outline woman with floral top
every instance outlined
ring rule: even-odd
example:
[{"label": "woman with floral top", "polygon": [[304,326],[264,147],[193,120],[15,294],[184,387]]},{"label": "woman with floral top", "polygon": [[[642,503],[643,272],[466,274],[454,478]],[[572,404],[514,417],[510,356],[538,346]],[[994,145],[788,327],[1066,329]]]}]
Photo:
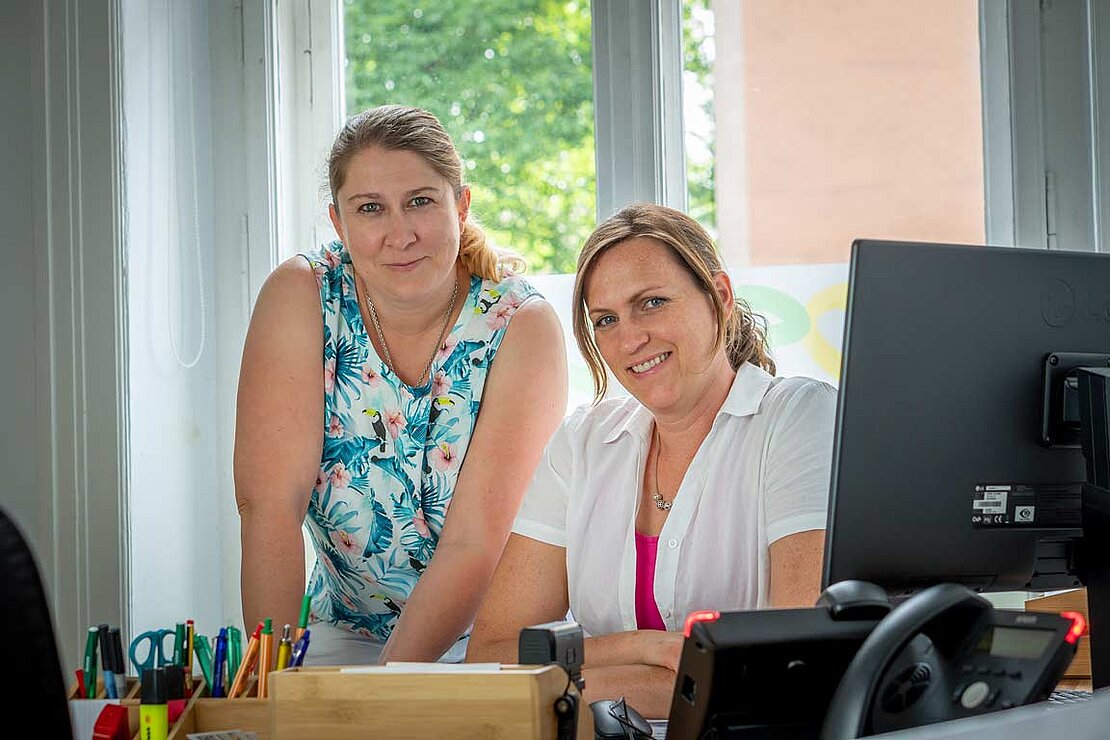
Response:
[{"label": "woman with floral top", "polygon": [[289,259],[274,270],[260,292],[245,342],[238,393],[235,450],[235,493],[241,521],[243,616],[248,629],[269,616],[275,624],[295,624],[306,587],[303,524],[315,549],[316,564],[307,585],[312,617],[308,662],[322,665],[409,661],[462,660],[472,620],[493,573],[521,499],[547,441],[565,413],[567,376],[562,332],[553,309],[518,272],[521,258],[492,247],[469,215],[470,190],[462,181],[459,154],[438,119],[422,109],[381,105],[351,118],[336,138],[329,157],[330,218],[340,239]]}]

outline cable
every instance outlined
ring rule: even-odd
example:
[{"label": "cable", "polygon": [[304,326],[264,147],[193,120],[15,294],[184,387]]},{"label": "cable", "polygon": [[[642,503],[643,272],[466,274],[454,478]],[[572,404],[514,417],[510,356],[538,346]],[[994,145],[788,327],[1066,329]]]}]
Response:
[{"label": "cable", "polygon": [[[203,354],[207,340],[206,311],[203,262],[201,258],[200,235],[198,174],[196,144],[196,117],[193,78],[194,77],[192,47],[192,18],[187,16],[185,24],[185,44],[187,91],[189,106],[188,124],[192,195],[193,237],[193,249],[196,260],[197,281],[200,309],[200,336],[195,356],[187,362],[182,360],[175,338],[174,323],[171,318],[168,305],[166,316],[169,342],[175,359],[182,368],[190,369],[196,366]],[[166,268],[167,299],[171,293],[169,289],[171,280],[171,271],[167,257]],[[175,242],[180,245],[180,228],[175,231]],[[179,200],[174,197],[174,202],[179,208]],[[176,177],[173,182],[176,195]],[[174,152],[177,152],[175,136]]]}]

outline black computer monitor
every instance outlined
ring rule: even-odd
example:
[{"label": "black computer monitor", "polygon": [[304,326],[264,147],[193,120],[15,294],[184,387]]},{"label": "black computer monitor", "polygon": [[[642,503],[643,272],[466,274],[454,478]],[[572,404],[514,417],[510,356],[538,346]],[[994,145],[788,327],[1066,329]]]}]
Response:
[{"label": "black computer monitor", "polygon": [[[848,578],[875,582],[897,598],[939,582],[955,582],[983,592],[1052,590],[1087,585],[1091,559],[1084,560],[1082,501],[1089,470],[1082,447],[1076,369],[1110,362],[1110,255],[985,246],[857,240],[852,247],[822,587]],[[1092,635],[1100,622],[1091,604]]]}]

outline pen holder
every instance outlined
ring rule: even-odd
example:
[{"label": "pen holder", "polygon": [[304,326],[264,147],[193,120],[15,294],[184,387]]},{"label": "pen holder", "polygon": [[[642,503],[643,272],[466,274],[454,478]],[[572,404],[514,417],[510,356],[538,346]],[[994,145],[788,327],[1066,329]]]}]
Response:
[{"label": "pen holder", "polygon": [[241,697],[233,699],[210,697],[206,685],[200,692],[196,692],[179,719],[170,729],[167,740],[185,740],[191,733],[233,730],[254,732],[260,740],[270,740],[272,736],[270,704],[269,699],[257,699],[257,676],[251,676]]},{"label": "pen holder", "polygon": [[273,740],[309,738],[316,740],[364,740],[370,727],[374,737],[428,740],[499,737],[526,740],[553,740],[558,736],[554,702],[567,690],[577,693],[563,669],[556,665],[483,667],[434,665],[409,668],[388,666],[296,667],[273,673],[270,677]]},{"label": "pen holder", "polygon": [[[123,698],[114,701],[127,708],[130,737],[137,737],[140,722],[139,711],[139,695],[140,687],[137,677],[127,676],[125,689]],[[86,698],[78,696],[78,685],[74,682],[67,691],[67,697],[74,706],[70,711],[82,711],[79,705],[87,702],[88,705],[101,704],[108,698],[102,677],[97,677],[97,690],[94,699],[102,701],[93,702]],[[100,710],[96,710],[98,715]]]},{"label": "pen holder", "polygon": [[[133,676],[126,676],[126,690],[122,699],[137,699],[140,687],[137,677]],[[97,690],[93,698],[102,699],[108,699],[102,676],[97,676]],[[78,696],[78,684],[75,682],[69,686],[67,693],[67,698],[74,700],[86,698],[82,696]]]}]

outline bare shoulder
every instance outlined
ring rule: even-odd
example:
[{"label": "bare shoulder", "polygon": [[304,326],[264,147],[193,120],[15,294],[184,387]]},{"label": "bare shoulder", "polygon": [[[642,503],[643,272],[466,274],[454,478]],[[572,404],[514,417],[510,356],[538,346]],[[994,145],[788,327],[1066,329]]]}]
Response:
[{"label": "bare shoulder", "polygon": [[318,302],[319,285],[317,276],[312,266],[303,256],[298,255],[286,259],[277,266],[266,279],[259,293],[259,301],[279,302],[291,299],[304,301],[308,297]]},{"label": "bare shoulder", "polygon": [[501,390],[512,403],[532,403],[534,412],[541,406],[545,409],[558,411],[559,416],[565,411],[567,391],[567,356],[561,324],[552,306],[543,298],[533,297],[519,306],[509,324],[491,368],[488,384]]},{"label": "bare shoulder", "polygon": [[500,353],[506,353],[512,356],[534,357],[538,355],[546,360],[556,355],[565,356],[563,330],[555,310],[547,300],[537,296],[524,302],[516,311],[506,330]]},{"label": "bare shoulder", "polygon": [[244,351],[244,363],[257,370],[257,363],[250,360],[263,360],[287,362],[292,358],[308,367],[308,357],[318,365],[320,357],[316,348],[322,346],[323,336],[319,285],[313,268],[304,257],[296,256],[284,261],[271,272],[261,288],[252,310]]}]

